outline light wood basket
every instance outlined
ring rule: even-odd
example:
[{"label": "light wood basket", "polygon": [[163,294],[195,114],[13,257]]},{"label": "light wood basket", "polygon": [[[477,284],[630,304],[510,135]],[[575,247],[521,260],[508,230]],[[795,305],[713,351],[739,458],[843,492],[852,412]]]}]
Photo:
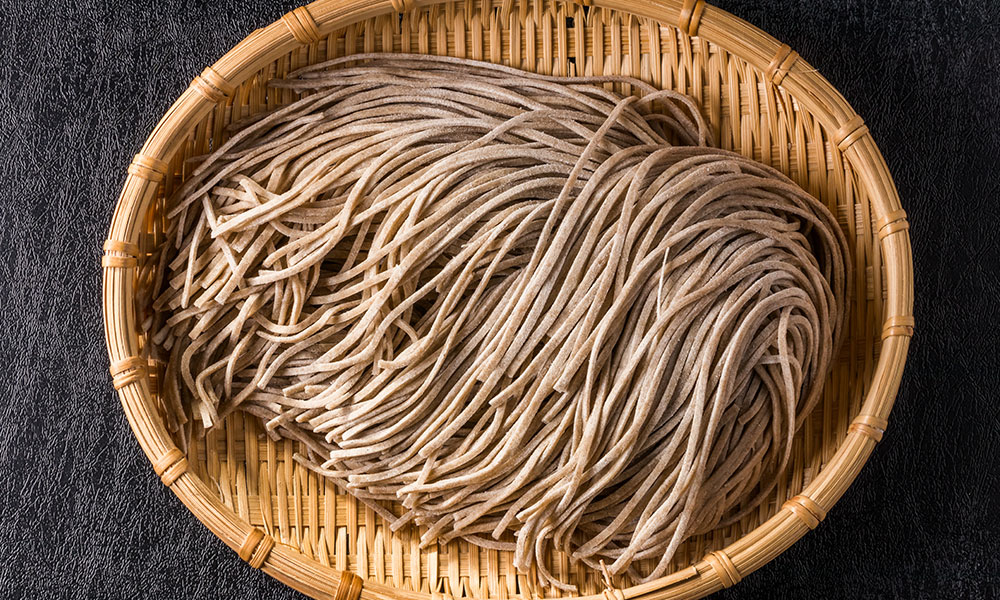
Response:
[{"label": "light wood basket", "polygon": [[689,94],[699,101],[722,146],[777,167],[832,209],[849,238],[856,276],[850,284],[853,302],[847,338],[819,405],[797,437],[792,462],[769,501],[738,524],[687,541],[677,554],[670,576],[642,585],[609,580],[557,553],[549,558],[552,572],[579,586],[580,596],[598,600],[697,598],[734,584],[775,557],[820,522],[856,476],[882,435],[898,388],[914,323],[912,261],[907,222],[886,164],[862,120],[836,90],[790,48],[730,14],[696,0],[585,0],[582,4],[537,0],[492,0],[449,2],[426,0],[319,0],[252,34],[197,77],[163,117],[131,164],[104,248],[103,312],[113,381],[134,432],[159,477],[205,525],[250,564],[311,597],[341,600],[543,597],[564,596],[554,589],[540,589],[513,569],[510,555],[456,541],[420,550],[415,529],[393,533],[375,513],[292,461],[294,444],[267,440],[254,418],[237,414],[183,455],[166,429],[157,388],[162,365],[147,359],[140,327],[150,310],[146,288],[154,267],[148,257],[164,231],[164,204],[191,168],[186,160],[225,140],[229,122],[294,100],[292,92],[268,90],[265,83],[303,65],[358,52],[411,52],[468,57],[551,74],[625,74]]}]

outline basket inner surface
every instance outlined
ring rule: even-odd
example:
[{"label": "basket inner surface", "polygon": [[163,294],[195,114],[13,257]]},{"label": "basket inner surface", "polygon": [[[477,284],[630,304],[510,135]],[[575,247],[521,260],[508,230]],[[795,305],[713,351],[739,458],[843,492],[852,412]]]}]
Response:
[{"label": "basket inner surface", "polygon": [[[742,59],[699,37],[691,37],[674,26],[614,10],[548,2],[515,4],[506,16],[498,5],[485,12],[478,2],[449,2],[414,9],[403,15],[390,12],[336,30],[313,44],[290,47],[288,53],[250,77],[189,132],[180,150],[169,160],[170,170],[146,219],[146,232],[139,241],[143,257],[163,240],[165,206],[194,163],[189,159],[207,153],[226,139],[228,124],[295,100],[292,91],[268,89],[266,82],[306,65],[334,57],[366,52],[408,52],[469,57],[548,74],[625,74],[694,96],[712,125],[719,145],[776,167],[831,208],[848,237],[856,274],[849,284],[853,302],[844,344],[824,389],[823,398],[797,436],[790,465],[767,502],[737,524],[688,540],[676,554],[672,570],[682,569],[739,538],[772,516],[784,501],[803,489],[834,454],[859,410],[876,367],[885,294],[885,276],[867,190],[831,139],[833,132],[827,130],[786,91]],[[192,443],[187,454],[191,469],[238,517],[323,564],[404,590],[441,593],[457,597],[569,596],[555,589],[534,589],[531,578],[516,574],[509,553],[480,549],[459,540],[420,550],[416,528],[394,532],[370,509],[292,461],[295,443],[267,439],[255,417],[236,413],[219,429]],[[564,555],[549,556],[550,572],[578,586],[580,595],[597,594],[605,587],[600,574],[582,565],[571,565]],[[148,294],[141,293],[157,264],[139,264],[138,321],[150,314]],[[153,398],[159,404],[156,370],[150,369]],[[635,583],[624,578],[615,585],[622,588]],[[650,571],[652,564],[639,565],[639,571]]]}]

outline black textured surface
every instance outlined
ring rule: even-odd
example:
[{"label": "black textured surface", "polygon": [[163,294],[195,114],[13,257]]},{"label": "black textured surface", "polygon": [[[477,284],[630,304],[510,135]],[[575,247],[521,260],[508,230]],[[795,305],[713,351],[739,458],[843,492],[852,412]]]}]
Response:
[{"label": "black textured surface", "polygon": [[[0,0],[0,413],[0,598],[299,598],[297,594],[244,564],[207,531],[153,475],[128,427],[110,383],[101,322],[99,252],[130,157],[191,78],[255,28],[266,25],[294,6],[289,1]],[[712,0],[791,45],[835,85],[867,121],[893,173],[911,221],[916,267],[918,329],[888,433],[861,475],[820,528],[720,598],[1000,598],[1000,422],[998,340],[998,218],[1000,214],[1000,6],[992,2],[793,0]]]}]

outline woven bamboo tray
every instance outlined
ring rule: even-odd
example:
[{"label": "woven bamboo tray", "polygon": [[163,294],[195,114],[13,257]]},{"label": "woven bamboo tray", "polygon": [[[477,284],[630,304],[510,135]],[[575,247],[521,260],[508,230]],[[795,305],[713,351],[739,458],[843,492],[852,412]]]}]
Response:
[{"label": "woven bamboo tray", "polygon": [[609,580],[561,555],[550,556],[551,572],[579,585],[580,595],[598,600],[697,598],[734,584],[775,557],[820,522],[856,476],[882,436],[898,387],[914,325],[912,263],[907,222],[888,169],[865,124],[836,90],[790,48],[734,16],[696,0],[584,0],[581,4],[536,0],[492,0],[448,2],[429,0],[319,0],[252,34],[197,77],[164,116],[130,166],[104,249],[104,317],[113,381],[134,432],[159,477],[205,525],[252,566],[313,597],[341,600],[543,597],[566,595],[552,589],[539,589],[512,568],[510,556],[457,541],[420,551],[415,530],[390,531],[375,513],[292,461],[294,444],[263,439],[254,418],[237,414],[183,455],[166,430],[157,388],[162,365],[147,359],[140,325],[150,312],[146,285],[153,274],[148,252],[162,240],[164,204],[191,167],[186,161],[224,140],[229,122],[294,100],[291,92],[267,90],[265,83],[303,65],[358,52],[411,52],[468,57],[554,74],[626,74],[694,96],[713,125],[721,145],[778,168],[833,209],[850,242],[857,277],[850,284],[853,302],[847,339],[825,387],[823,400],[798,435],[791,464],[769,501],[740,523],[688,541],[676,555],[671,575],[643,585]]}]

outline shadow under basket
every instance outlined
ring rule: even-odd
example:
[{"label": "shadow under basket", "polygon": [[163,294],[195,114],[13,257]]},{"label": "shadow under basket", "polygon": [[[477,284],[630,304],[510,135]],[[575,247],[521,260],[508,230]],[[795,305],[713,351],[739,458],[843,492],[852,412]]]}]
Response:
[{"label": "shadow under basket", "polygon": [[455,541],[419,549],[416,527],[393,532],[373,511],[294,462],[295,443],[268,440],[256,418],[238,413],[182,454],[168,432],[157,387],[163,365],[147,359],[142,323],[151,315],[148,286],[156,266],[150,258],[166,227],[164,205],[192,167],[188,160],[225,141],[229,123],[295,100],[292,91],[267,89],[267,82],[308,64],[361,52],[406,52],[466,57],[556,75],[623,74],[694,96],[714,128],[718,144],[779,169],[832,209],[848,238],[855,276],[848,284],[852,300],[847,335],[820,402],[797,436],[790,464],[768,501],[738,523],[688,540],[677,553],[668,576],[639,586],[623,577],[613,581],[557,552],[548,557],[550,572],[579,587],[579,596],[624,599],[697,598],[738,583],[816,526],[852,482],[882,436],[898,388],[912,332],[913,276],[908,225],[886,164],[862,120],[836,90],[790,48],[726,12],[693,0],[611,0],[585,3],[499,1],[319,0],[252,34],[197,77],[164,116],[130,166],[104,249],[103,307],[112,378],[134,432],[159,477],[203,523],[245,561],[309,596],[340,600],[543,597],[569,596],[552,588],[539,588],[513,568],[510,554]]}]

